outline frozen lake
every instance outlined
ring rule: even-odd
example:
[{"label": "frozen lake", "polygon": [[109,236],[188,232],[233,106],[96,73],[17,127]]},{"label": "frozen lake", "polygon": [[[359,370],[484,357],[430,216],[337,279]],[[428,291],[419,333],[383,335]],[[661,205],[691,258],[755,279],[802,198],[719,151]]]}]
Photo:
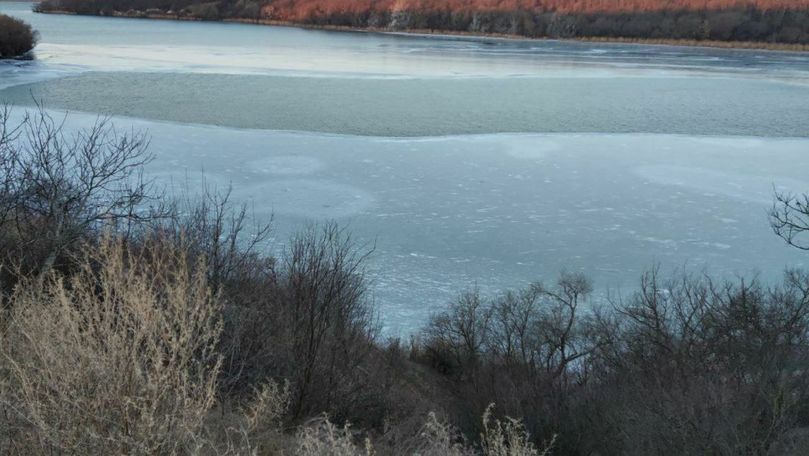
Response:
[{"label": "frozen lake", "polygon": [[435,38],[357,33],[320,32],[278,27],[33,15],[26,3],[0,3],[0,11],[26,18],[43,36],[34,62],[0,63],[0,101],[29,106],[35,97],[44,99],[50,108],[75,110],[71,126],[91,122],[96,113],[114,114],[118,125],[148,130],[157,159],[149,171],[164,181],[198,179],[203,169],[207,180],[222,186],[232,183],[236,199],[251,201],[259,215],[275,214],[277,243],[309,221],[336,220],[348,227],[358,240],[377,244],[371,263],[373,288],[387,331],[408,333],[461,289],[476,284],[487,292],[554,277],[562,269],[584,271],[593,277],[598,292],[633,287],[642,271],[658,263],[663,268],[776,278],[785,266],[803,266],[809,257],[787,247],[769,231],[766,214],[774,188],[809,192],[809,54],[575,43]]}]

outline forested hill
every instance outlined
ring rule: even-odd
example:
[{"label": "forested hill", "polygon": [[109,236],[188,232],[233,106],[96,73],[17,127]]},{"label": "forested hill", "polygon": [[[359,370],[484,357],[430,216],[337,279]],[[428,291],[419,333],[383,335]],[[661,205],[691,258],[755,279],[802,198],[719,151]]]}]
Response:
[{"label": "forested hill", "polygon": [[83,14],[181,18],[211,20],[229,19],[285,22],[305,25],[336,26],[393,30],[410,30],[517,35],[531,37],[572,38],[577,37],[712,41],[732,41],[809,44],[809,0],[226,0],[212,1],[190,0],[45,0],[36,7],[41,11],[59,11]]}]

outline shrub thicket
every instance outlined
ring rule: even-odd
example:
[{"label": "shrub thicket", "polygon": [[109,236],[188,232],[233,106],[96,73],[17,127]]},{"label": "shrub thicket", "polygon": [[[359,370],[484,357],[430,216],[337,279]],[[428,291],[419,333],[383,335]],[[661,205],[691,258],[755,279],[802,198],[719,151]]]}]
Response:
[{"label": "shrub thicket", "polygon": [[9,58],[22,57],[31,51],[36,45],[38,37],[36,32],[32,29],[30,25],[18,19],[6,15],[0,14],[0,59]]}]

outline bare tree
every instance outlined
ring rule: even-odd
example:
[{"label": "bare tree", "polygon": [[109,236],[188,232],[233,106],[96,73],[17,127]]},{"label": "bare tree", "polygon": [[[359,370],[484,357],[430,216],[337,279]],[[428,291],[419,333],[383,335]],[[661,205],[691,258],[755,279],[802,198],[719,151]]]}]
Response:
[{"label": "bare tree", "polygon": [[60,256],[66,253],[91,231],[107,226],[125,227],[155,218],[157,213],[153,209],[159,205],[159,197],[151,181],[143,178],[143,169],[154,157],[148,150],[148,138],[144,132],[117,130],[108,118],[99,118],[89,127],[69,133],[65,127],[66,116],[57,120],[39,104],[35,110],[26,112],[19,123],[11,124],[9,107],[0,110],[0,186],[0,230],[7,252],[13,252],[7,262],[42,275],[49,271]]},{"label": "bare tree", "polygon": [[783,286],[767,288],[755,279],[716,283],[709,278],[685,275],[665,282],[653,271],[644,276],[639,291],[629,298],[615,302],[615,320],[604,323],[603,330],[609,343],[596,352],[597,387],[602,392],[591,400],[605,404],[603,421],[622,431],[620,439],[623,454],[664,454],[671,451],[683,454],[783,454],[788,439],[806,439],[791,432],[803,418],[807,388],[804,372],[809,314],[809,283],[805,274],[794,271],[787,273]]},{"label": "bare tree", "polygon": [[[257,219],[247,202],[235,203],[232,199],[232,187],[221,190],[207,183],[203,176],[201,188],[198,192],[193,192],[186,183],[180,195],[173,195],[165,204],[165,215],[157,225],[162,231],[171,235],[175,243],[184,245],[190,253],[204,257],[208,267],[208,279],[216,289],[228,284],[253,266],[265,252],[272,228],[272,215],[267,221]],[[264,261],[273,261],[265,256]]]},{"label": "bare tree", "polygon": [[[351,376],[362,375],[357,369],[366,356],[375,333],[375,316],[368,296],[364,269],[366,261],[372,250],[358,247],[347,234],[335,224],[329,224],[320,229],[312,227],[293,238],[284,257],[278,292],[280,309],[284,314],[285,336],[297,365],[295,375],[296,396],[293,400],[293,416],[300,417],[304,413],[313,411],[306,408],[316,405],[330,409],[337,394],[347,398],[358,394],[362,384],[351,380]],[[313,395],[325,396],[314,400]]]},{"label": "bare tree", "polygon": [[201,191],[193,193],[187,184],[182,187],[180,195],[172,195],[167,204],[169,216],[145,227],[139,238],[144,242],[156,235],[172,245],[180,246],[192,256],[205,260],[208,280],[212,287],[220,291],[224,299],[223,311],[225,327],[219,345],[224,357],[220,387],[229,394],[251,390],[264,377],[257,367],[266,362],[270,335],[274,332],[264,304],[275,288],[277,260],[268,251],[273,220],[261,221],[255,217],[247,203],[237,203],[232,200],[230,187],[221,191],[203,180]]},{"label": "bare tree", "polygon": [[791,193],[781,192],[775,192],[775,201],[770,211],[770,223],[773,231],[790,245],[802,250],[809,250],[809,194],[796,195]]},{"label": "bare tree", "polygon": [[479,289],[474,289],[462,292],[448,310],[433,316],[427,330],[429,340],[428,344],[435,350],[448,350],[455,364],[459,366],[466,366],[474,368],[479,358],[485,350],[491,328],[492,309],[490,304],[481,297]]},{"label": "bare tree", "polygon": [[489,344],[489,349],[495,357],[499,358],[503,364],[510,368],[525,366],[531,368],[535,365],[533,358],[533,347],[536,336],[534,330],[540,303],[538,287],[530,287],[519,291],[508,291],[493,302],[492,329]]},{"label": "bare tree", "polygon": [[592,291],[592,284],[584,274],[563,272],[560,276],[555,288],[548,288],[539,283],[533,286],[538,294],[546,298],[546,313],[539,318],[538,326],[540,338],[537,350],[539,360],[545,368],[546,372],[556,378],[566,374],[570,364],[589,353],[593,349],[585,344],[581,332],[578,312],[580,307]]}]

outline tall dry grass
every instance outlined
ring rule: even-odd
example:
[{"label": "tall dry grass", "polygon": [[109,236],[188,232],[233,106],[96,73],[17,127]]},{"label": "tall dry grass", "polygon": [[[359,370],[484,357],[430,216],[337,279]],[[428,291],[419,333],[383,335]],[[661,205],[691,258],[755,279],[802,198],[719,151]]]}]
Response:
[{"label": "tall dry grass", "polygon": [[221,298],[208,285],[204,261],[190,262],[186,252],[154,238],[135,248],[117,239],[106,238],[77,261],[79,271],[66,278],[53,273],[45,280],[31,279],[20,284],[11,298],[0,323],[0,454],[40,455],[49,454],[116,454],[141,455],[212,454],[254,455],[279,453],[287,443],[281,433],[280,419],[289,402],[289,387],[267,379],[248,402],[230,407],[216,396],[222,358],[217,347],[222,330]]},{"label": "tall dry grass", "polygon": [[300,429],[297,436],[295,453],[299,456],[369,456],[387,454],[421,456],[548,456],[553,446],[553,441],[541,451],[530,441],[530,437],[520,420],[508,417],[501,421],[493,417],[494,404],[489,404],[482,418],[483,432],[480,437],[480,448],[465,443],[452,425],[438,419],[436,413],[430,411],[422,428],[406,442],[400,442],[394,447],[376,447],[368,437],[361,438],[356,435],[348,424],[341,427],[334,424],[325,416]]},{"label": "tall dry grass", "polygon": [[221,359],[215,349],[221,330],[220,305],[205,281],[204,269],[198,264],[190,264],[182,251],[147,248],[135,253],[116,240],[103,240],[96,251],[86,253],[78,272],[70,278],[53,275],[47,280],[23,284],[10,299],[10,310],[4,317],[1,343],[3,380],[2,403],[8,451],[23,454],[165,454],[194,453],[201,450],[204,419],[215,403],[215,387]]},{"label": "tall dry grass", "polygon": [[507,416],[503,421],[493,418],[494,404],[490,404],[486,409],[482,417],[483,431],[481,435],[481,442],[483,453],[487,456],[549,456],[553,444],[553,440],[544,450],[540,450],[530,441],[530,437],[521,421]]}]

